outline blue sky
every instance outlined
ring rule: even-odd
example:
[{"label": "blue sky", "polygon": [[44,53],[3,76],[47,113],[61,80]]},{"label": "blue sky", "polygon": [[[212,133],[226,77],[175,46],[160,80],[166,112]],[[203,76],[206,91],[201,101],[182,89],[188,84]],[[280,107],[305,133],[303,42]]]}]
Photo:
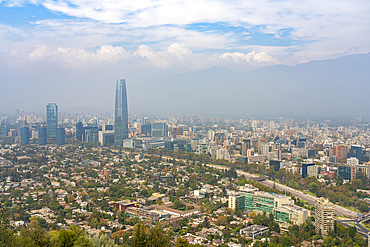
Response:
[{"label": "blue sky", "polygon": [[[9,1],[0,1],[0,37],[3,51],[14,50],[31,55],[40,45],[48,46],[53,51],[59,48],[82,49],[88,52],[93,52],[105,45],[118,46],[133,54],[142,45],[150,46],[154,55],[165,52],[173,44],[181,44],[195,55],[204,54],[205,63],[210,67],[214,63],[226,63],[219,57],[229,57],[228,63],[244,63],[247,69],[280,63],[292,65],[318,59],[334,58],[351,53],[367,53],[369,49],[369,16],[370,4],[366,1],[320,1],[316,0],[286,1],[267,0],[261,1],[221,1],[207,0],[171,1],[165,0],[121,1],[113,2],[109,0],[97,1],[63,0],[59,1],[43,0],[13,0]],[[142,57],[147,57],[141,52]]]},{"label": "blue sky", "polygon": [[[77,0],[0,0],[0,73],[7,74],[7,78],[13,78],[13,71],[20,71],[33,80],[28,82],[38,87],[40,82],[48,80],[45,74],[34,72],[47,70],[60,75],[77,72],[86,74],[86,80],[98,73],[102,76],[120,76],[120,73],[131,80],[144,82],[151,78],[158,78],[180,73],[200,70],[218,66],[237,71],[244,71],[277,64],[294,65],[314,60],[331,59],[350,54],[362,54],[370,52],[370,2],[366,0],[298,0],[234,0],[148,0],[126,1],[96,0],[87,1]],[[9,83],[0,77],[0,86]],[[108,67],[111,74],[106,74]]]}]

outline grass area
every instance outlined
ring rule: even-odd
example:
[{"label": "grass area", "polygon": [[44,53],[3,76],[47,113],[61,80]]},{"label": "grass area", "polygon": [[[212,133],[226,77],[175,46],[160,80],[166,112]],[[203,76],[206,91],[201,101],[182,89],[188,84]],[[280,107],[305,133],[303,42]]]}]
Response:
[{"label": "grass area", "polygon": [[370,226],[368,224],[362,223],[361,222],[361,226],[365,227],[366,229],[370,231]]},{"label": "grass area", "polygon": [[309,191],[304,191],[306,194],[316,197],[317,196],[313,193]]},{"label": "grass area", "polygon": [[350,207],[337,204],[338,205],[342,207],[353,211],[361,214],[363,213],[357,209]]},{"label": "grass area", "polygon": [[347,219],[353,219],[351,217],[345,216],[336,216],[340,219],[338,220]]}]

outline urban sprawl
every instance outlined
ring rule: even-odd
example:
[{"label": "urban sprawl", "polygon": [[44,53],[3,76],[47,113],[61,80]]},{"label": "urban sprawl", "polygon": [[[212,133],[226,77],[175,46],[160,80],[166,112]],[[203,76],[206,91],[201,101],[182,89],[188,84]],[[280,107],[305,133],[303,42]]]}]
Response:
[{"label": "urban sprawl", "polygon": [[251,246],[369,246],[368,239],[370,227],[369,205],[370,201],[370,126],[368,121],[360,117],[343,120],[302,120],[287,118],[277,118],[264,120],[248,117],[214,117],[193,115],[141,116],[128,114],[126,86],[125,80],[117,79],[114,114],[81,114],[60,112],[56,103],[47,104],[45,116],[19,110],[14,114],[0,116],[0,246],[228,246],[232,247]]}]

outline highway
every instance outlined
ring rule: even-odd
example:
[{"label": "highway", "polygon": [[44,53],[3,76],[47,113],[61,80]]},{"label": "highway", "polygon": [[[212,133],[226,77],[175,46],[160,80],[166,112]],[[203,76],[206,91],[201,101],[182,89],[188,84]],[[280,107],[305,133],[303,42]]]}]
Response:
[{"label": "highway", "polygon": [[351,226],[355,226],[358,233],[362,235],[364,238],[368,238],[368,236],[369,230],[362,226],[358,220],[337,220],[336,222],[343,225],[347,227]]},{"label": "highway", "polygon": [[[365,221],[370,218],[370,214],[365,217],[358,217],[358,213],[340,206],[334,204],[334,213],[337,215],[352,218],[348,220],[342,220],[336,221],[339,223],[347,227],[350,226],[355,226],[358,233],[362,235],[366,239],[368,236],[369,231],[359,223]],[[261,181],[255,181],[261,184],[267,186],[271,188],[275,187],[277,189],[281,191],[288,192],[296,197],[305,201],[310,205],[315,206],[315,201],[317,197],[307,194],[303,192],[286,186],[267,179]],[[244,176],[251,179],[260,179],[261,177],[243,171],[237,170],[237,176]],[[221,166],[207,164],[213,168],[222,169],[229,169]]]},{"label": "highway", "polygon": [[[310,195],[307,194],[303,192],[286,186],[275,182],[267,179],[263,181],[255,181],[263,185],[267,186],[271,188],[275,187],[277,190],[288,192],[296,197],[305,201],[310,205],[315,206],[315,201],[317,197]],[[358,217],[358,213],[353,211],[337,205],[334,205],[334,213],[340,216],[344,216],[349,217],[353,219],[357,219]],[[238,170],[237,169],[237,174],[238,176],[242,175],[248,178],[262,178],[260,177],[250,173]],[[229,169],[229,168],[221,166],[209,164],[206,165],[214,168],[221,169]]]}]

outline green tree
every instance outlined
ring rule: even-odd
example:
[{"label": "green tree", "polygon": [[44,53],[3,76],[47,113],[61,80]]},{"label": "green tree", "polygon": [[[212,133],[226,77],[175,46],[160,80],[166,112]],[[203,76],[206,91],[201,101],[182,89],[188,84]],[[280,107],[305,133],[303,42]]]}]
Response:
[{"label": "green tree", "polygon": [[354,179],[352,183],[353,185],[356,189],[360,189],[363,188],[363,184],[361,180],[359,179],[355,179],[355,181]]},{"label": "green tree", "polygon": [[356,235],[356,228],[351,226],[348,228],[348,233],[349,237],[353,239]]},{"label": "green tree", "polygon": [[87,236],[82,235],[77,238],[77,239],[74,243],[73,247],[93,247],[93,242],[89,239],[85,237]]},{"label": "green tree", "polygon": [[164,230],[159,222],[157,222],[155,226],[151,229],[150,234],[148,241],[148,246],[155,247],[159,247],[163,246],[164,247],[171,246],[171,244],[169,238],[168,233],[164,231]]},{"label": "green tree", "polygon": [[147,240],[146,230],[143,222],[141,221],[140,221],[135,225],[134,230],[134,232],[132,240],[132,246],[135,247],[145,247],[147,246],[148,238]]},{"label": "green tree", "polygon": [[27,228],[22,228],[18,237],[18,239],[20,246],[25,247],[45,247],[52,246],[50,237],[46,230],[37,225],[37,224],[33,223]]},{"label": "green tree", "polygon": [[188,241],[184,238],[180,237],[178,237],[175,243],[175,247],[187,247],[191,246]]},{"label": "green tree", "polygon": [[30,205],[30,203],[31,205],[34,201],[31,195],[29,195],[26,200],[26,203]]},{"label": "green tree", "polygon": [[115,245],[114,241],[110,238],[103,232],[99,233],[101,234],[95,235],[86,235],[87,238],[93,243],[92,247],[114,247]]},{"label": "green tree", "polygon": [[56,233],[53,239],[53,244],[54,242],[55,246],[62,247],[72,247],[77,239],[78,237],[76,233],[72,231],[63,229]]},{"label": "green tree", "polygon": [[309,187],[309,191],[313,193],[316,193],[319,187],[317,183],[311,182],[313,183],[310,183]]},{"label": "green tree", "polygon": [[16,245],[16,238],[14,234],[13,230],[10,229],[10,225],[9,221],[4,212],[1,212],[0,215],[0,246],[7,247],[17,246]]}]

